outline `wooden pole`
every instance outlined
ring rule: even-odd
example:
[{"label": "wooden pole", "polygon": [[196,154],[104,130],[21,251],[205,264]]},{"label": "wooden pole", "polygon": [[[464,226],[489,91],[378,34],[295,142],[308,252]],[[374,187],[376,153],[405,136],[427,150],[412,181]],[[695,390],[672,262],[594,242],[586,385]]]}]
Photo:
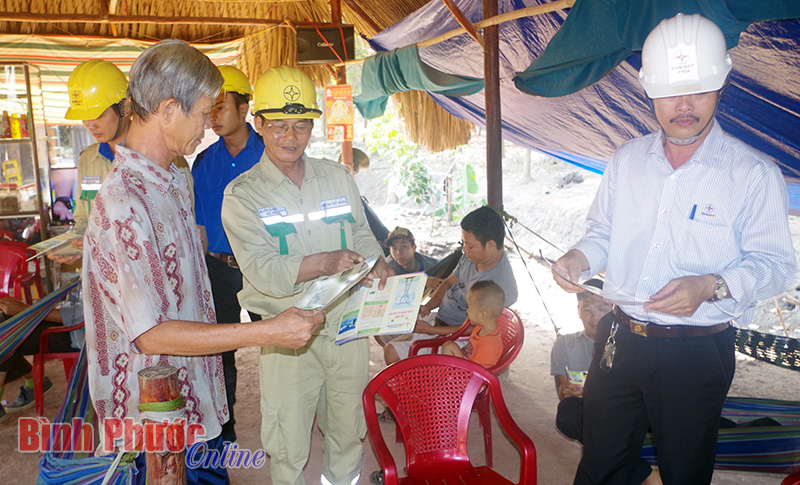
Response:
[{"label": "wooden pole", "polygon": [[[502,209],[503,205],[502,180],[502,160],[501,103],[499,79],[499,28],[496,24],[484,29],[485,48],[484,57],[485,107],[485,114],[487,145],[487,196],[488,206],[497,209]],[[489,18],[498,14],[497,0],[483,0],[483,12],[484,18]]]},{"label": "wooden pole", "polygon": [[[572,7],[576,0],[558,0],[553,2],[529,7],[502,14],[496,15],[473,24],[474,29],[482,29],[509,21],[543,14]],[[468,32],[465,28],[461,27],[425,41],[420,42],[416,44],[418,48],[424,47],[436,44]],[[343,64],[350,64],[362,62],[367,58],[349,60]],[[3,20],[1,16],[0,20]]]},{"label": "wooden pole", "polygon": [[788,331],[783,317],[782,314],[778,298],[777,297],[773,297],[774,303],[775,303],[776,311],[781,323],[785,337],[789,337]]},{"label": "wooden pole", "polygon": [[[343,141],[341,144],[341,160],[345,167],[350,171],[351,175],[354,174],[353,149],[352,141]],[[342,17],[341,3],[340,0],[330,0],[331,12],[331,21],[334,23],[341,23]],[[336,67],[337,73],[336,80],[338,85],[347,84],[346,67],[344,65]]]},{"label": "wooden pole", "polygon": [[[172,365],[159,365],[140,370],[138,376],[140,399],[140,404],[169,402],[181,396],[178,378],[178,370]],[[186,468],[185,449],[178,452],[146,452],[147,485],[163,485],[186,484]]]},{"label": "wooden pole", "polygon": [[356,4],[354,0],[344,0],[344,3],[351,9],[353,13],[361,19],[365,24],[372,29],[374,34],[375,33],[379,32],[383,29],[371,18]]},{"label": "wooden pole", "polygon": [[442,0],[448,9],[454,16],[458,22],[471,37],[480,45],[482,50],[485,50],[485,43],[482,35],[476,31],[476,30],[463,13],[452,0]]}]

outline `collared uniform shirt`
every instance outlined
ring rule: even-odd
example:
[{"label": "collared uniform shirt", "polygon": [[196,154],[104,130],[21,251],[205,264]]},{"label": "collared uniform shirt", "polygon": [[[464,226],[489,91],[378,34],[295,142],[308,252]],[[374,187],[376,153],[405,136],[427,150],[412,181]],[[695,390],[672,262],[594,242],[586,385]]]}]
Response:
[{"label": "collared uniform shirt", "polygon": [[[295,284],[303,257],[317,253],[342,249],[342,245],[366,258],[383,253],[367,223],[356,184],[345,168],[334,162],[304,156],[305,172],[301,187],[297,186],[276,167],[265,152],[257,165],[231,182],[225,191],[222,209],[222,221],[237,261],[243,274],[243,289],[239,294],[239,300],[243,307],[263,317],[272,317],[295,305],[310,282]],[[327,308],[325,333],[335,336],[344,305],[344,296]],[[350,213],[354,222],[346,220],[327,222],[321,218],[326,214],[333,219]],[[281,231],[286,233],[282,236],[272,235],[267,226],[276,234]],[[285,245],[285,255],[281,249],[282,237]]]},{"label": "collared uniform shirt", "polygon": [[[85,234],[91,205],[102,184],[113,168],[114,156],[108,143],[94,143],[80,152],[78,166],[77,193],[75,199],[75,208],[73,216],[75,223],[73,232],[77,234]],[[178,156],[173,162],[183,174],[191,188],[193,183],[189,166],[184,157]]]},{"label": "collared uniform shirt", "polygon": [[[677,324],[708,326],[735,319],[740,325],[752,321],[755,303],[784,291],[791,285],[795,274],[795,257],[788,225],[788,196],[784,180],[777,166],[763,154],[724,133],[715,121],[710,133],[690,159],[676,170],[667,162],[663,148],[663,134],[658,132],[627,142],[616,151],[605,173],[587,218],[588,232],[576,246],[588,259],[591,268],[584,276],[607,270],[603,294],[620,301],[622,310],[635,318],[668,325]],[[716,273],[725,279],[732,297],[713,303],[704,301],[692,316],[684,317],[643,310],[643,303],[675,277]]]},{"label": "collared uniform shirt", "polygon": [[244,147],[235,157],[231,155],[222,137],[197,156],[192,167],[192,173],[194,180],[195,209],[197,224],[205,227],[210,252],[217,253],[233,253],[222,225],[221,210],[224,190],[231,181],[254,166],[260,159],[264,151],[264,142],[248,123],[249,136]]},{"label": "collared uniform shirt", "polygon": [[192,213],[189,188],[185,178],[173,163],[167,171],[139,154],[118,145],[115,166],[95,198],[85,238],[83,277],[90,390],[93,402],[101,421],[107,418],[137,417],[139,401],[138,371],[154,365],[169,364],[177,367],[181,392],[184,397],[188,422],[203,424],[207,440],[218,436],[228,416],[222,362],[219,355],[191,357],[166,355],[144,355],[135,345],[134,340],[163,321],[182,320],[215,323],[214,307],[201,243]]}]

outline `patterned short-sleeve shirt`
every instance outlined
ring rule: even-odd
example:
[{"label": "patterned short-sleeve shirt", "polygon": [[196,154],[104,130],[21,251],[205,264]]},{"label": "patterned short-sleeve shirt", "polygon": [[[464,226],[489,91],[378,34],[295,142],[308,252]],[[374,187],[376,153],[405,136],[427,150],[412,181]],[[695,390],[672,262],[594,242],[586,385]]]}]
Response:
[{"label": "patterned short-sleeve shirt", "polygon": [[185,401],[188,422],[205,425],[206,439],[216,438],[228,416],[221,359],[219,355],[192,357],[165,355],[144,355],[134,344],[135,339],[162,322],[173,320],[216,322],[207,270],[193,215],[187,180],[173,164],[166,170],[132,150],[118,146],[115,164],[95,199],[85,235],[83,278],[90,392],[100,419],[131,417],[138,416],[138,371],[153,365],[170,364],[179,369],[179,381]]}]

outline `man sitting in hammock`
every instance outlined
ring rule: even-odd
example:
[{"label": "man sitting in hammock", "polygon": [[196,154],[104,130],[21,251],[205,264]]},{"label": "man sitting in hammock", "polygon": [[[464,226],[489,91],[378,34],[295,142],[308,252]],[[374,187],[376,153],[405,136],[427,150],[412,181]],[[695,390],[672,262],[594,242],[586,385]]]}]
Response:
[{"label": "man sitting in hammock", "polygon": [[[20,388],[20,392],[16,399],[9,403],[5,408],[0,403],[0,422],[5,421],[8,417],[6,413],[19,413],[32,407],[35,403],[34,398],[33,377],[31,364],[25,359],[25,355],[32,355],[39,352],[41,334],[46,329],[63,325],[69,327],[76,326],[83,322],[83,307],[80,288],[70,293],[60,308],[52,310],[28,337],[21,344],[13,354],[0,364],[0,398],[3,393],[3,387],[7,379],[14,380],[22,376],[26,382]],[[74,352],[81,349],[84,339],[84,329],[80,328],[67,333],[59,333],[51,334],[49,338],[49,349],[53,352]],[[0,321],[24,311],[30,305],[11,297],[2,297],[0,301]],[[45,376],[44,385],[44,395],[53,389],[53,383]]]}]

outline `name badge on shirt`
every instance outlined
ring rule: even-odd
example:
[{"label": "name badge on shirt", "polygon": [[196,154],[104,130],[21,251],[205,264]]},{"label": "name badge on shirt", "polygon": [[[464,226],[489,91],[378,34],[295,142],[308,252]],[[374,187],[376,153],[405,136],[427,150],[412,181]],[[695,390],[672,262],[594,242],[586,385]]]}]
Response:
[{"label": "name badge on shirt", "polygon": [[351,214],[351,207],[346,197],[338,197],[340,198],[331,199],[320,202],[320,211],[313,212],[309,214],[309,220],[316,220],[335,217],[338,222],[340,216],[347,216]]},{"label": "name badge on shirt", "polygon": [[98,191],[101,187],[101,178],[98,176],[83,176],[81,182],[81,190],[93,190]]},{"label": "name badge on shirt", "polygon": [[259,216],[264,224],[268,226],[280,223],[290,223],[303,222],[303,214],[289,215],[285,207],[270,207],[259,208],[258,211]]}]

